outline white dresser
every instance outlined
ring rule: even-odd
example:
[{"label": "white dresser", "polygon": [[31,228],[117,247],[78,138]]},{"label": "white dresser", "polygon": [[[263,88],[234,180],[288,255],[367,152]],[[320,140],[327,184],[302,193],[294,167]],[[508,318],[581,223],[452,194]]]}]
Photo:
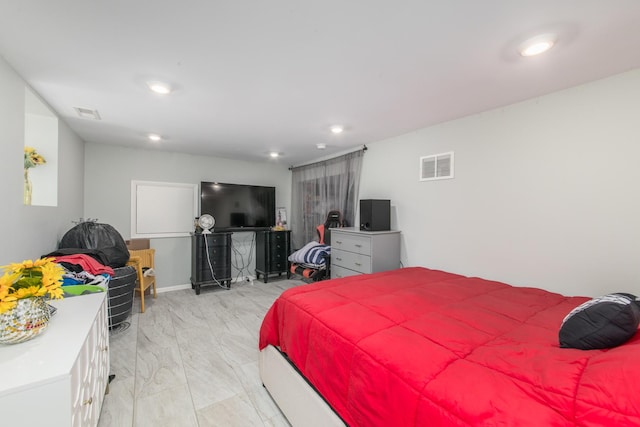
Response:
[{"label": "white dresser", "polygon": [[106,292],[57,300],[50,303],[59,309],[51,320],[47,330],[33,340],[13,345],[0,345],[0,424],[13,427],[47,425],[59,427],[70,426],[85,427],[97,425],[105,390],[108,383],[109,363],[107,308]]},{"label": "white dresser", "polygon": [[395,230],[385,231],[361,231],[355,228],[333,228],[331,232],[331,278],[337,278],[360,274],[372,273],[400,268],[400,231]]}]

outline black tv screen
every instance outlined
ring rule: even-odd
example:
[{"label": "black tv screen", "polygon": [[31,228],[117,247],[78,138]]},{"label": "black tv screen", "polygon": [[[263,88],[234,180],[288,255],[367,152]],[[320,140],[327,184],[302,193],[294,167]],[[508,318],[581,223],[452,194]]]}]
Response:
[{"label": "black tv screen", "polygon": [[201,182],[201,193],[200,214],[211,214],[215,220],[214,230],[255,229],[264,229],[275,225],[275,187],[206,182]]}]

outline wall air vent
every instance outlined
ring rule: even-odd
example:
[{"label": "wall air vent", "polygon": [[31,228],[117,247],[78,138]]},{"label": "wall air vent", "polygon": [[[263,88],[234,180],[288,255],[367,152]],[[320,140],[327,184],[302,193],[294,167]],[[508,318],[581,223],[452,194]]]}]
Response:
[{"label": "wall air vent", "polygon": [[97,110],[87,109],[89,108],[74,107],[74,111],[75,110],[79,117],[87,119],[100,120],[101,118]]},{"label": "wall air vent", "polygon": [[427,181],[445,179],[449,179],[454,177],[454,152],[447,152],[434,155],[420,157],[420,181]]}]

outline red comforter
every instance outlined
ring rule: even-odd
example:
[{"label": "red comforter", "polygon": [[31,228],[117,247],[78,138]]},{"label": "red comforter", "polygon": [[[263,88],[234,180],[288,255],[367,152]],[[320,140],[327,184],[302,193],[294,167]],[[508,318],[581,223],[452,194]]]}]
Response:
[{"label": "red comforter", "polygon": [[269,310],[262,324],[259,345],[261,349],[270,344],[279,347],[350,426],[370,426],[640,426],[640,333],[625,345],[609,350],[579,350],[558,348],[558,331],[564,315],[588,298],[568,297],[538,289],[513,287],[500,283],[421,268],[404,268],[396,271],[350,277],[297,287],[284,292]]}]

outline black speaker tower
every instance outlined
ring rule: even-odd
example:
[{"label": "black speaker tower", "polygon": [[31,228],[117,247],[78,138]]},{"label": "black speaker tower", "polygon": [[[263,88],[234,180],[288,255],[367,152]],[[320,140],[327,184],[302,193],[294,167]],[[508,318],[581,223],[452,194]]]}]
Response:
[{"label": "black speaker tower", "polygon": [[385,231],[390,230],[390,200],[369,199],[360,200],[360,230],[365,231]]}]

